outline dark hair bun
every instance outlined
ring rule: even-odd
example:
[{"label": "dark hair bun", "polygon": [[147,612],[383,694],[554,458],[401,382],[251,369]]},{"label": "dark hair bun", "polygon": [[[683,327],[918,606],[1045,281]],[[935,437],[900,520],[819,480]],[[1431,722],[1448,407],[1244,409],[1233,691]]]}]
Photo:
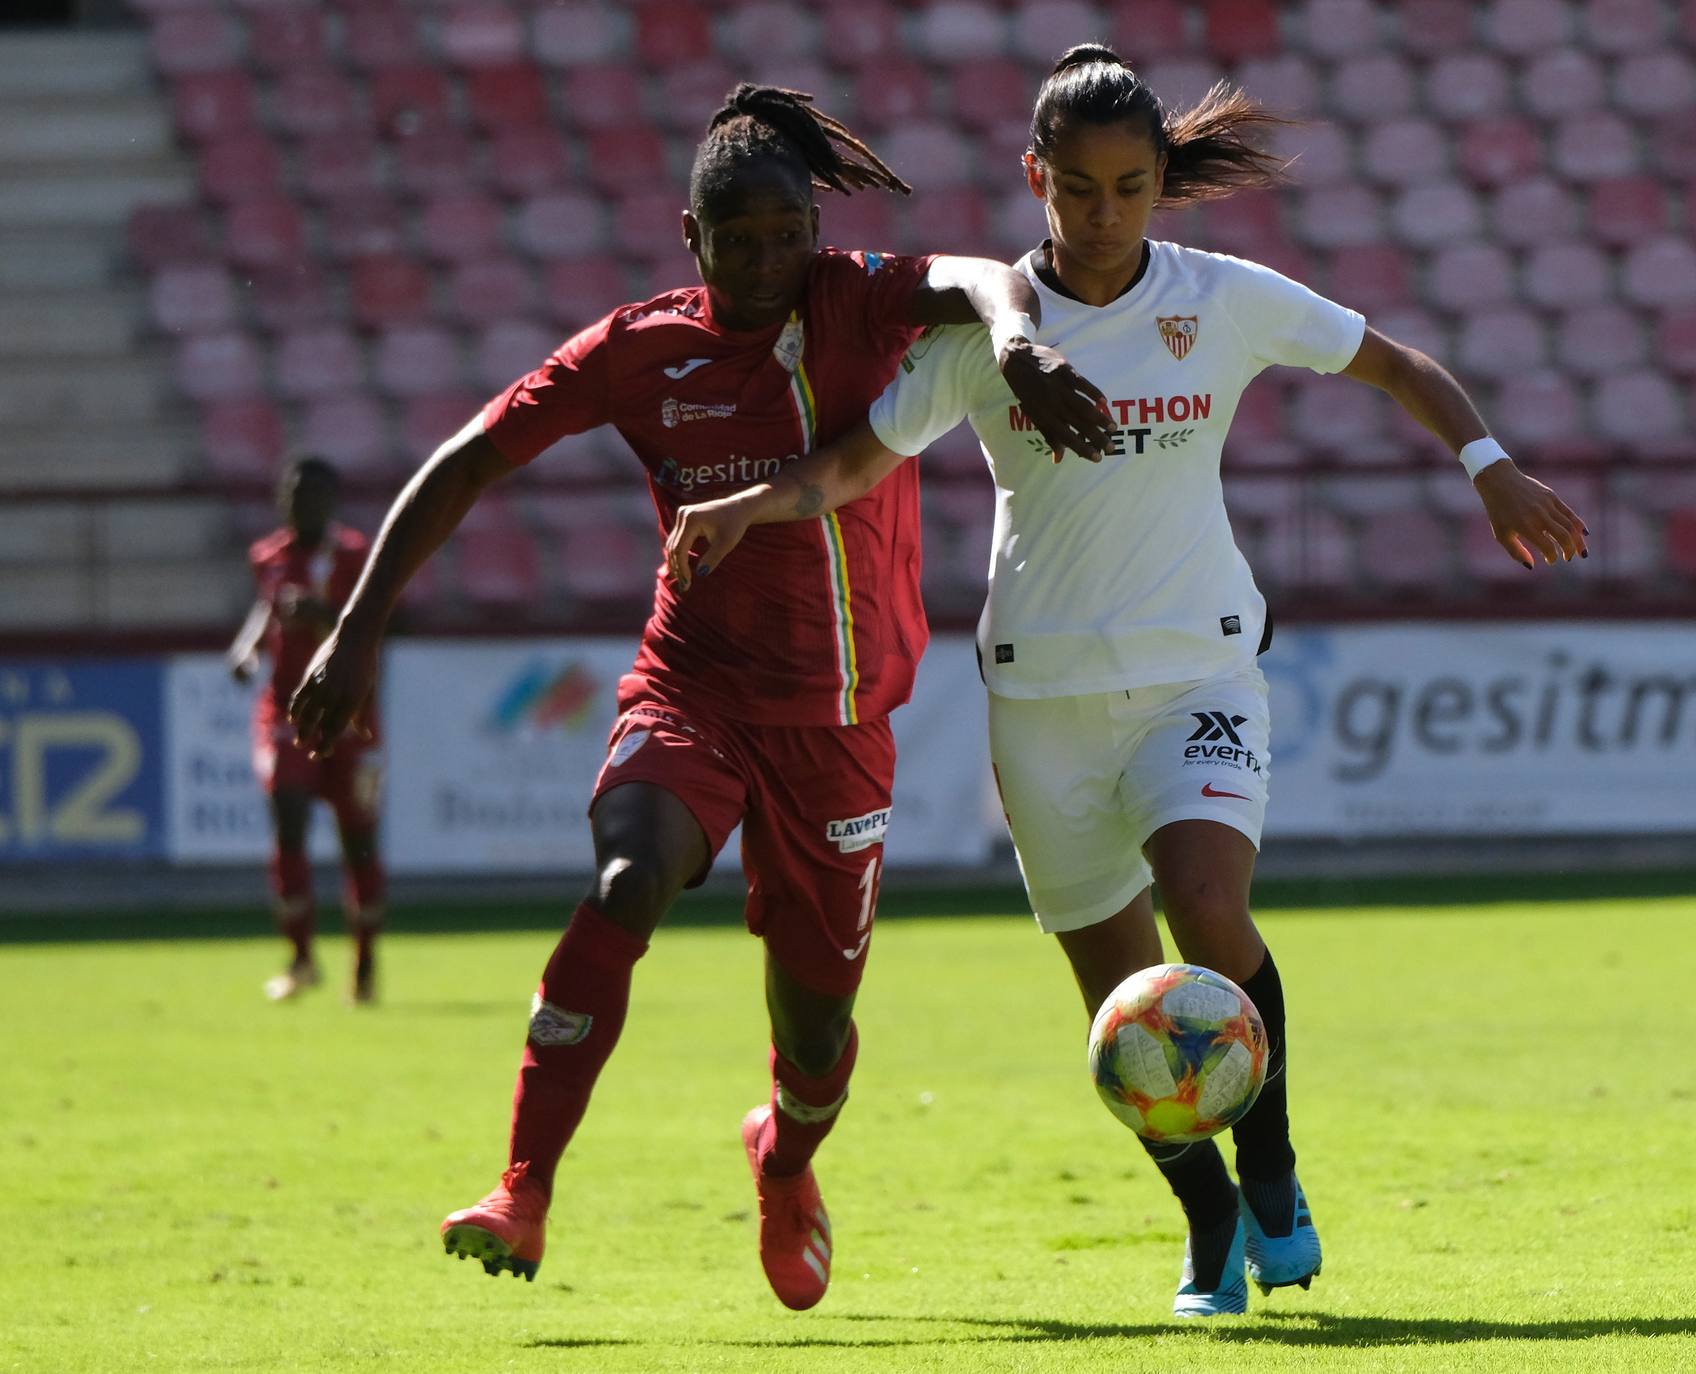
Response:
[{"label": "dark hair bun", "polygon": [[1055,75],[1072,67],[1099,62],[1115,65],[1124,65],[1123,60],[1111,47],[1100,43],[1082,43],[1069,48],[1057,60],[1050,74]]}]

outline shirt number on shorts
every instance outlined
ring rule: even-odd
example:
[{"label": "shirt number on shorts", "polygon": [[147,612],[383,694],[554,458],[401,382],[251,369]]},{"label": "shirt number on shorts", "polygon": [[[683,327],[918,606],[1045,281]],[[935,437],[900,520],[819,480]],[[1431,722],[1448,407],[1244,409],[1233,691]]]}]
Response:
[{"label": "shirt number on shorts", "polygon": [[842,952],[845,959],[854,960],[864,949],[869,939],[869,928],[872,918],[876,899],[879,856],[874,856],[869,860],[858,885],[862,898],[856,932],[859,937],[857,944],[851,948],[844,948]]}]

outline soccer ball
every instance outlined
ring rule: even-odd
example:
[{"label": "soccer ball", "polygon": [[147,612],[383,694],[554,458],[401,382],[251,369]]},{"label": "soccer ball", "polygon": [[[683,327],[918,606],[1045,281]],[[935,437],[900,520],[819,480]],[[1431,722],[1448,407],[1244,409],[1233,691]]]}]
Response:
[{"label": "soccer ball", "polygon": [[1239,1120],[1253,1104],[1264,1082],[1268,1046],[1264,1023],[1250,999],[1234,982],[1212,970],[1185,963],[1150,966],[1126,979],[1110,994],[1094,1018],[1089,1039],[1089,1067],[1096,1089],[1112,1114],[1147,1141],[1178,1144],[1207,1139]]}]

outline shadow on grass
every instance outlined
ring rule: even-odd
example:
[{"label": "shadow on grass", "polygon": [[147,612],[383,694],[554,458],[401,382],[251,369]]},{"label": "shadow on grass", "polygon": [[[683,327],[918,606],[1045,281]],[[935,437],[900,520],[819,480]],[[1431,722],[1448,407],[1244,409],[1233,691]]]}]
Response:
[{"label": "shadow on grass", "polygon": [[1031,1343],[1123,1338],[1132,1339],[1178,1335],[1227,1342],[1262,1342],[1297,1347],[1364,1347],[1468,1344],[1487,1341],[1580,1341],[1611,1335],[1647,1337],[1696,1334],[1696,1317],[1638,1317],[1509,1322],[1487,1320],[1345,1316],[1322,1312],[1265,1314],[1240,1322],[1079,1323],[1035,1318],[903,1317],[848,1313],[833,1320],[901,1323],[917,1321],[966,1328],[962,1333],[910,1338],[835,1338],[822,1336],[792,1340],[736,1340],[705,1343],[758,1348],[784,1347],[865,1348],[985,1343]]}]

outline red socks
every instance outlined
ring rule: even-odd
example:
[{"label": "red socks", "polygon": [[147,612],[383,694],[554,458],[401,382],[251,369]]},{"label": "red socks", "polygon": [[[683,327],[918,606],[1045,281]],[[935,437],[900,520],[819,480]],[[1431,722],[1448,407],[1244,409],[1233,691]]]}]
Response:
[{"label": "red socks", "polygon": [[515,1090],[509,1157],[511,1164],[529,1161],[528,1177],[550,1194],[558,1160],[584,1114],[593,1086],[622,1031],[634,963],[647,951],[646,943],[613,923],[587,902],[577,908],[547,965],[534,1001],[525,1050]]},{"label": "red socks", "polygon": [[294,962],[298,964],[310,962],[314,925],[314,913],[310,863],[304,850],[274,850],[270,866],[271,885],[276,897],[276,918],[279,929],[292,945]]},{"label": "red socks", "polygon": [[773,1093],[772,1127],[762,1149],[762,1173],[777,1177],[793,1176],[803,1171],[835,1123],[840,1110],[847,1097],[848,1084],[857,1056],[857,1030],[851,1021],[847,1043],[836,1065],[821,1077],[810,1077],[772,1048],[771,1054]]}]

